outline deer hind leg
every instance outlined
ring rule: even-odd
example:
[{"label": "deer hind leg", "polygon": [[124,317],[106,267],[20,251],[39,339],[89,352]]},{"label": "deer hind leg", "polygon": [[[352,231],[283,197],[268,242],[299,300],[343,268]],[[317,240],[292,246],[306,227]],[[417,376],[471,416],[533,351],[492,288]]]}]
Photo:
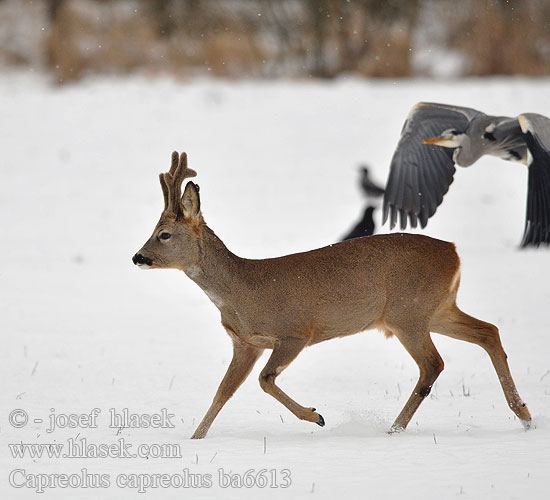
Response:
[{"label": "deer hind leg", "polygon": [[520,420],[526,429],[530,427],[531,418],[528,408],[519,396],[508,365],[507,356],[502,346],[498,329],[492,324],[477,319],[466,314],[453,304],[449,309],[441,312],[433,318],[432,331],[454,338],[479,345],[488,353],[499,378],[500,383],[509,406]]},{"label": "deer hind leg", "polygon": [[320,414],[316,413],[314,408],[307,408],[302,406],[292,399],[275,384],[275,380],[280,373],[293,361],[306,345],[309,339],[288,338],[281,339],[279,344],[274,349],[266,365],[260,374],[259,381],[261,388],[280,402],[299,419],[314,422],[321,426],[325,425],[324,419]]},{"label": "deer hind leg", "polygon": [[210,407],[192,436],[191,439],[201,439],[205,437],[212,423],[222,408],[235,392],[245,379],[246,379],[263,350],[244,344],[233,338],[233,358],[221,383]]},{"label": "deer hind leg", "polygon": [[391,329],[418,365],[420,373],[418,381],[410,397],[393,424],[390,432],[399,432],[405,429],[414,414],[424,399],[429,395],[432,386],[444,367],[444,362],[435,347],[430,337],[429,331],[425,328],[410,329],[406,332],[395,329]]}]

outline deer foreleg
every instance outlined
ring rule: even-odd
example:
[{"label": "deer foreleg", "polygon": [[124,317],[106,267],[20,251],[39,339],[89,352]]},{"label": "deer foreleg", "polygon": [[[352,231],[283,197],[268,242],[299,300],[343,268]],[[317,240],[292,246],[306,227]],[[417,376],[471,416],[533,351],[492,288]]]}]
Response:
[{"label": "deer foreleg", "polygon": [[309,339],[305,338],[297,338],[287,337],[280,340],[279,344],[275,346],[271,355],[259,378],[261,388],[280,402],[296,416],[300,419],[316,423],[322,427],[325,423],[323,417],[312,408],[303,407],[291,398],[275,384],[276,377],[293,361],[306,345]]},{"label": "deer foreleg", "polygon": [[246,379],[263,350],[259,348],[254,347],[244,344],[233,338],[233,358],[221,383],[210,407],[192,436],[191,439],[200,439],[205,437],[212,423],[217,415],[225,404],[231,397],[242,383]]}]

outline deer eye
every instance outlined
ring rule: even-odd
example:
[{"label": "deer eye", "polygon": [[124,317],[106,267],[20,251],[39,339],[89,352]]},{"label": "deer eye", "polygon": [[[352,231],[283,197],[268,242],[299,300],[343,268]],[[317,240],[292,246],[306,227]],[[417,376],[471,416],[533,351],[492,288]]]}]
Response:
[{"label": "deer eye", "polygon": [[170,233],[166,232],[162,232],[161,234],[160,232],[159,238],[162,240],[166,240],[170,239],[171,235]]}]

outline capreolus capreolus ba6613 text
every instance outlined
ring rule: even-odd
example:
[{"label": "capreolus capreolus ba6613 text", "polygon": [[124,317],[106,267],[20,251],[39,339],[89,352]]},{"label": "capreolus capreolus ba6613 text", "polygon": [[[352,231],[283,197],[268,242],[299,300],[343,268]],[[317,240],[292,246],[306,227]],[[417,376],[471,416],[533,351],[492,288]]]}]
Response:
[{"label": "capreolus capreolus ba6613 text", "polygon": [[173,152],[170,172],[159,175],[166,205],[151,237],[132,259],[140,268],[175,268],[183,271],[199,285],[220,311],[222,324],[233,341],[233,358],[208,410],[192,437],[203,439],[220,410],[246,378],[264,349],[271,349],[272,353],[259,378],[260,386],[300,419],[324,425],[324,418],[312,408],[304,407],[291,398],[276,385],[276,379],[306,346],[376,328],[390,336],[395,335],[418,364],[420,375],[413,392],[393,424],[391,431],[404,430],[445,366],[429,335],[433,332],[477,344],[486,350],[490,357],[510,408],[527,428],[531,424],[529,411],[517,392],[496,327],[466,314],[458,308],[455,301],[460,279],[459,260],[453,244],[416,234],[391,234],[359,238],[303,253],[260,260],[245,259],[234,255],[206,224],[201,213],[198,186],[188,181],[182,197],[181,188],[184,179],[197,174],[187,167],[187,155]]}]

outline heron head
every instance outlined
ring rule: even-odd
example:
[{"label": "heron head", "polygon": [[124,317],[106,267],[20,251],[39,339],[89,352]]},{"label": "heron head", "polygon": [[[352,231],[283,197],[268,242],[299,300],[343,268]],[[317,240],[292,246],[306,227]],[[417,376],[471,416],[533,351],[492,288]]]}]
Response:
[{"label": "heron head", "polygon": [[463,138],[465,134],[460,132],[455,129],[447,129],[438,136],[422,140],[422,144],[433,144],[449,148],[455,148],[461,146]]}]

